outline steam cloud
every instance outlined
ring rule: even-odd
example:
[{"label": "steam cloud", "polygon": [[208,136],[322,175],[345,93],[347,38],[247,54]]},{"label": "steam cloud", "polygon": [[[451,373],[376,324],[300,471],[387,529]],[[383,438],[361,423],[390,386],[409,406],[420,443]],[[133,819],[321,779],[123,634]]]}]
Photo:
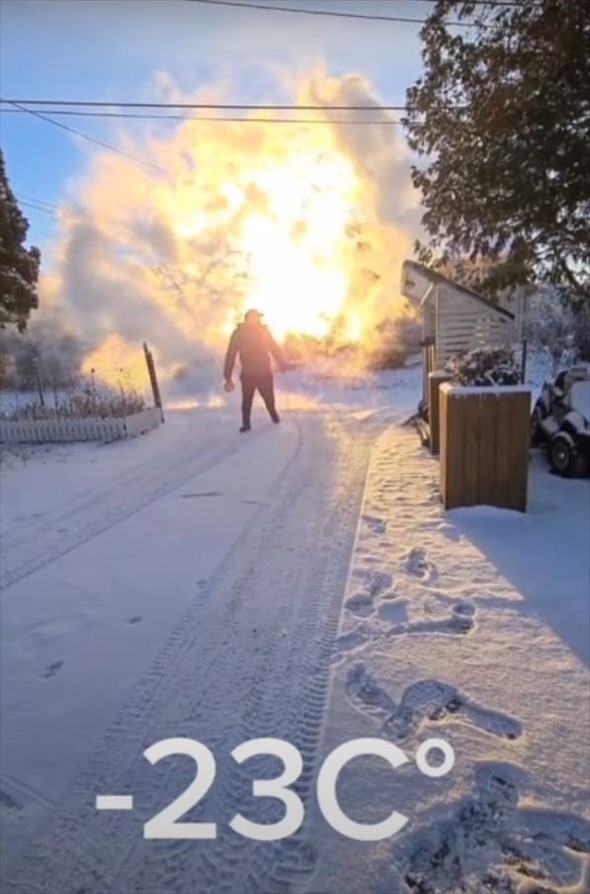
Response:
[{"label": "steam cloud", "polygon": [[[122,133],[120,145],[163,171],[158,174],[122,157],[103,152],[95,155],[72,203],[63,209],[52,269],[44,271],[40,291],[41,307],[30,327],[33,336],[56,319],[81,342],[97,373],[125,360],[125,353],[136,356],[144,339],[150,343],[164,377],[171,379],[184,369],[192,388],[197,383],[205,390],[219,380],[220,359],[230,330],[248,306],[259,306],[279,336],[293,330],[371,345],[378,324],[405,312],[399,289],[400,264],[409,254],[419,226],[418,200],[409,177],[410,158],[403,137],[379,104],[366,80],[357,74],[335,78],[316,71],[294,85],[298,104],[371,106],[371,111],[304,113],[325,120],[326,124],[222,123],[194,120],[183,122],[171,133],[139,136]],[[168,82],[168,97],[180,95]],[[375,123],[358,125],[362,116]]]}]

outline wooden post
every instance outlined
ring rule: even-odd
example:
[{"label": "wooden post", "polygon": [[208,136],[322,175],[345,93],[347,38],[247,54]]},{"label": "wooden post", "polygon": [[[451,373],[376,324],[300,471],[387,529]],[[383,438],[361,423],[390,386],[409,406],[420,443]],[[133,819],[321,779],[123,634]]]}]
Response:
[{"label": "wooden post", "polygon": [[431,371],[429,375],[428,417],[429,421],[430,439],[430,451],[432,455],[437,456],[440,449],[440,411],[439,388],[441,384],[449,381],[450,377],[445,371]]},{"label": "wooden post", "polygon": [[144,342],[143,347],[154,399],[155,406],[159,408],[162,422],[164,422],[164,416],[161,397],[153,356],[146,342]]},{"label": "wooden post", "polygon": [[527,348],[528,342],[527,337],[523,337],[522,342],[522,347],[521,370],[521,382],[524,386],[526,379]]},{"label": "wooden post", "polygon": [[42,382],[41,377],[38,357],[33,357],[33,363],[34,367],[36,380],[40,401],[41,406],[44,407],[45,405]]}]

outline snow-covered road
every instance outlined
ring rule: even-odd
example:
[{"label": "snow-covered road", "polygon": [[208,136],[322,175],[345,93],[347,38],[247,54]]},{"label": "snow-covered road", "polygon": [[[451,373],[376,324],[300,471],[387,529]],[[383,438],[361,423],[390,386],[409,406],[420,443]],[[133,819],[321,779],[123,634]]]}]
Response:
[{"label": "snow-covered road", "polygon": [[[278,879],[306,869],[293,838],[284,846],[256,846],[226,829],[228,819],[247,801],[248,779],[228,758],[231,749],[247,739],[266,735],[283,738],[299,746],[307,767],[299,785],[305,798],[321,723],[331,655],[353,545],[371,443],[386,417],[294,412],[278,430],[265,423],[247,440],[235,435],[235,420],[213,411],[198,426],[174,414],[165,446],[109,478],[32,519],[9,522],[3,545],[2,662],[4,873],[6,891],[226,891],[251,890],[282,890]],[[191,762],[177,759],[152,768],[141,754],[147,745],[174,735],[202,740],[214,753],[220,770],[206,810],[221,825],[218,839],[195,853],[194,842],[145,842],[141,826],[190,782]],[[94,810],[94,795],[127,792],[134,794],[134,813],[105,815]]]},{"label": "snow-covered road", "polygon": [[[445,513],[440,504],[437,463],[420,447],[414,430],[397,426],[416,403],[419,370],[396,373],[387,386],[323,401],[308,393],[283,396],[284,422],[277,428],[258,415],[253,433],[243,438],[227,409],[173,410],[161,429],[133,443],[26,450],[2,458],[1,744],[2,894],[230,894],[336,894],[587,894],[590,881],[588,806],[588,629],[590,510],[588,481],[555,479],[539,454],[531,462],[529,509],[525,515],[482,507]],[[380,822],[396,807],[410,818],[402,833],[378,842],[351,840],[331,829],[316,800],[317,773],[326,756],[347,740],[368,736],[401,746],[409,761],[397,772],[376,757],[359,757],[343,770],[337,787],[347,815],[364,824]],[[262,824],[280,821],[285,812],[280,800],[252,795],[252,780],[279,776],[280,760],[258,756],[238,765],[230,753],[248,740],[267,736],[286,740],[300,751],[304,768],[292,788],[305,804],[305,819],[299,831],[278,842],[255,842],[231,830],[228,823],[238,813]],[[218,766],[213,784],[195,809],[179,809],[179,822],[217,822],[217,839],[144,839],[143,826],[187,789],[195,777],[194,760],[177,755],[150,765],[144,749],[170,736],[198,740],[209,748]],[[412,760],[421,743],[432,737],[443,737],[456,751],[454,771],[439,780],[421,776]],[[95,795],[133,795],[133,811],[96,811]]]}]

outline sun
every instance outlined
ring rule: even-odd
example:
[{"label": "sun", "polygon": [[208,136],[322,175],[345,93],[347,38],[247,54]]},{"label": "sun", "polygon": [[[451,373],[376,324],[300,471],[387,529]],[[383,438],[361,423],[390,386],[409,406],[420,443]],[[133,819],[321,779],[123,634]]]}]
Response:
[{"label": "sun", "polygon": [[249,260],[249,286],[242,310],[254,306],[265,314],[265,319],[277,337],[283,338],[289,333],[301,333],[321,338],[327,335],[332,322],[343,309],[349,289],[349,274],[346,251],[346,230],[354,205],[356,182],[353,167],[343,158],[322,158],[319,162],[313,153],[301,155],[293,162],[267,166],[256,174],[256,183],[268,197],[265,210],[251,213],[244,217],[239,244]]},{"label": "sun", "polygon": [[340,267],[327,249],[316,254],[308,246],[293,241],[287,228],[265,218],[252,217],[244,224],[243,245],[251,257],[251,269],[252,285],[244,304],[259,309],[277,337],[283,338],[287,333],[302,333],[322,338],[327,334],[330,322],[339,312],[347,295],[348,278],[345,270]]}]

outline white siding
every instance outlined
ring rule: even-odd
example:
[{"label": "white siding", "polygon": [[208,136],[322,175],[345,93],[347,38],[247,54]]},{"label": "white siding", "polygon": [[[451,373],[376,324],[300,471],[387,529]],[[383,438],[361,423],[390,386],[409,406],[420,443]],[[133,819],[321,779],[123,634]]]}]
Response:
[{"label": "white siding", "polygon": [[437,305],[436,364],[438,368],[442,368],[451,355],[489,345],[500,345],[512,343],[515,337],[514,323],[481,303],[460,292],[455,292],[441,285],[438,289]]}]

